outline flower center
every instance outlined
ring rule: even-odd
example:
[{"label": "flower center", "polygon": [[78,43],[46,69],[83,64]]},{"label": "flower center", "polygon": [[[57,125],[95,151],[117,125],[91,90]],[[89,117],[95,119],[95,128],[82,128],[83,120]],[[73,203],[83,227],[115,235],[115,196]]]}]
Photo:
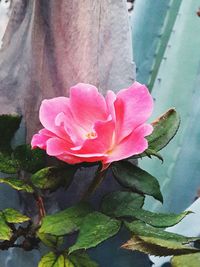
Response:
[{"label": "flower center", "polygon": [[97,136],[95,132],[90,132],[86,134],[86,137],[89,139],[93,139]]}]

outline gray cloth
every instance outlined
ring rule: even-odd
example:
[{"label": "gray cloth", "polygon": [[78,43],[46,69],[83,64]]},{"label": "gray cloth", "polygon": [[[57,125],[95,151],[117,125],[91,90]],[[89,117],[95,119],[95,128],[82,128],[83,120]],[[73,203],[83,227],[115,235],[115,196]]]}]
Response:
[{"label": "gray cloth", "polygon": [[95,85],[105,94],[108,89],[116,91],[131,84],[135,78],[134,64],[132,63],[131,46],[131,40],[129,28],[129,24],[125,1],[105,0],[63,1],[43,0],[44,1],[16,0],[13,5],[11,17],[3,41],[3,48],[0,54],[0,89],[1,95],[0,102],[1,112],[7,112],[15,111],[20,112],[25,115],[27,126],[27,137],[29,141],[33,133],[40,127],[38,121],[38,109],[42,99],[68,94],[69,87],[79,82],[91,83]]}]

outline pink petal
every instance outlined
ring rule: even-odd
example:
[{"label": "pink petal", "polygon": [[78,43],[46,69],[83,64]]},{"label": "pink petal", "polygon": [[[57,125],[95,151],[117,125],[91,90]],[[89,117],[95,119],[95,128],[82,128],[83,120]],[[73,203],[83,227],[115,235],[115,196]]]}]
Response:
[{"label": "pink petal", "polygon": [[39,131],[38,133],[42,135],[49,136],[47,137],[52,137],[57,136],[55,134],[50,131],[48,131],[48,130],[44,128],[40,130]]},{"label": "pink petal", "polygon": [[91,154],[89,155],[85,155],[85,157],[81,157],[80,155],[79,159],[82,160],[79,162],[92,162],[105,161],[107,157],[106,156],[106,155],[101,156],[93,154],[91,156]]},{"label": "pink petal", "polygon": [[[87,154],[82,155],[76,154],[71,153],[69,145],[63,140],[59,138],[55,137],[54,138],[50,138],[47,142],[47,145],[46,150],[47,154],[51,156],[55,156],[59,159],[70,164],[76,164],[82,162],[95,162],[101,160],[102,158],[102,154],[97,154],[99,153],[94,154],[90,155],[92,154],[87,155]],[[103,158],[104,159],[105,159],[105,155]]]},{"label": "pink petal", "polygon": [[74,144],[74,145],[79,146],[77,145],[82,145],[85,139],[85,137],[87,133],[83,128],[78,125],[73,117],[70,113],[66,115],[63,111],[56,116],[55,121],[56,126],[61,127],[59,126],[63,125],[66,132]]},{"label": "pink petal", "polygon": [[153,132],[153,127],[149,124],[143,124],[133,131],[129,136],[125,138],[117,145],[113,148],[113,150],[108,153],[108,157],[106,161],[103,163],[107,163],[111,162],[116,161],[130,157],[130,156],[139,154],[145,151],[148,147],[148,143],[146,139],[144,137],[149,135]]},{"label": "pink petal", "polygon": [[103,122],[101,121],[96,122],[95,125],[94,130],[97,136],[95,138],[87,139],[85,141],[82,146],[79,146],[72,149],[72,151],[73,155],[86,157],[92,156],[94,155],[99,157],[104,156],[107,151],[113,146],[114,136],[113,137],[115,125],[113,121],[111,119]]},{"label": "pink petal", "polygon": [[57,156],[57,158],[63,161],[68,163],[69,164],[76,164],[84,162],[95,162],[102,161],[106,160],[106,157],[100,156],[91,155],[86,157],[81,157],[75,156],[68,154],[62,154],[64,155]]},{"label": "pink petal", "polygon": [[114,121],[116,120],[116,116],[115,111],[114,103],[116,99],[116,96],[114,92],[109,90],[107,93],[106,97],[106,101],[109,114],[111,114],[112,117]]},{"label": "pink petal", "polygon": [[51,138],[47,140],[46,151],[48,155],[52,156],[56,156],[60,155],[64,153],[71,148],[70,147],[71,144],[68,143],[64,140],[56,137],[52,137],[54,138]]},{"label": "pink petal", "polygon": [[115,128],[115,124],[110,115],[107,120],[108,121],[101,122],[103,121],[99,121],[95,123],[94,129],[97,135],[96,142],[98,143],[94,143],[100,148],[101,146],[101,151],[104,152],[105,152],[113,146],[113,143],[115,139],[115,131],[114,133]]},{"label": "pink petal", "polygon": [[46,150],[48,155],[52,156],[56,156],[59,159],[70,164],[76,164],[82,162],[94,162],[98,161],[105,160],[105,155],[99,153],[87,154],[72,153],[67,143],[63,140],[56,137],[54,138],[52,138],[47,141],[47,146]]},{"label": "pink petal", "polygon": [[57,156],[55,157],[63,161],[68,163],[69,164],[76,164],[82,162],[83,162],[83,160],[70,154],[69,152],[70,148],[69,149],[69,144],[67,143],[63,140],[59,138],[56,137],[52,138],[47,141],[47,145],[46,150],[47,154],[51,156]]},{"label": "pink petal", "polygon": [[128,135],[141,124],[145,123],[150,116],[152,112],[153,106],[153,100],[148,90],[145,85],[142,85],[135,81],[132,86],[126,89],[121,90],[117,95],[117,99],[114,104],[115,105],[116,119],[116,141],[119,142]]},{"label": "pink petal", "polygon": [[46,148],[46,141],[50,138],[47,136],[42,135],[38,134],[34,134],[36,135],[33,135],[31,142],[31,146],[33,149],[37,147],[38,147],[45,150]]},{"label": "pink petal", "polygon": [[69,164],[77,164],[83,162],[83,160],[79,158],[65,153],[66,154],[63,154],[59,156],[57,156],[58,159],[65,162]]},{"label": "pink petal", "polygon": [[89,84],[86,84],[80,83],[70,88],[70,107],[75,119],[79,125],[87,131],[89,131],[97,120],[106,120],[108,116],[107,109],[104,97],[99,93],[96,87]]},{"label": "pink petal", "polygon": [[54,133],[58,136],[64,138],[65,138],[69,141],[71,140],[65,131],[64,128],[59,126],[59,127],[55,125],[55,119],[57,115],[61,112],[66,112],[64,113],[68,114],[70,113],[69,104],[69,99],[66,97],[59,97],[51,99],[47,100],[43,100],[40,108],[39,115],[40,120],[43,126],[48,130]]},{"label": "pink petal", "polygon": [[36,134],[32,137],[31,144],[32,148],[34,148],[38,147],[42,149],[46,149],[46,143],[48,139],[54,136],[54,134],[49,131],[45,129],[41,129],[38,134]]}]

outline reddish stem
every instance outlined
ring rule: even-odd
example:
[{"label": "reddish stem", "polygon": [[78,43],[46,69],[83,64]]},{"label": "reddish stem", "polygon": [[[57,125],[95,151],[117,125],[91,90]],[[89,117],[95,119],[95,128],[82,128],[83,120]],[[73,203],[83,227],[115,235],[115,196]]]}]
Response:
[{"label": "reddish stem", "polygon": [[37,196],[35,197],[39,211],[39,222],[40,222],[42,218],[46,215],[46,213],[44,205],[43,198],[41,196]]}]

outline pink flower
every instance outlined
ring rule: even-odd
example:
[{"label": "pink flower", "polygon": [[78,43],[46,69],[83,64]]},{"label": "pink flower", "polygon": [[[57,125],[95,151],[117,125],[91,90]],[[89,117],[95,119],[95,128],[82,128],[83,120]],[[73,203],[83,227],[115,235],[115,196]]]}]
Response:
[{"label": "pink flower", "polygon": [[90,162],[101,161],[104,165],[112,162],[121,160],[140,153],[147,149],[148,143],[144,136],[151,134],[153,129],[151,125],[146,122],[152,113],[153,105],[153,100],[146,87],[135,81],[134,84],[128,88],[120,91],[116,94],[112,91],[108,91],[105,99],[99,92],[97,88],[89,84],[80,83],[74,86],[70,90],[70,97],[58,97],[43,101],[41,105],[39,114],[40,120],[44,128],[39,131],[39,133],[34,135],[31,142],[32,148],[38,147],[45,150],[48,155],[57,157],[57,158],[70,164],[74,164],[82,162]]}]

